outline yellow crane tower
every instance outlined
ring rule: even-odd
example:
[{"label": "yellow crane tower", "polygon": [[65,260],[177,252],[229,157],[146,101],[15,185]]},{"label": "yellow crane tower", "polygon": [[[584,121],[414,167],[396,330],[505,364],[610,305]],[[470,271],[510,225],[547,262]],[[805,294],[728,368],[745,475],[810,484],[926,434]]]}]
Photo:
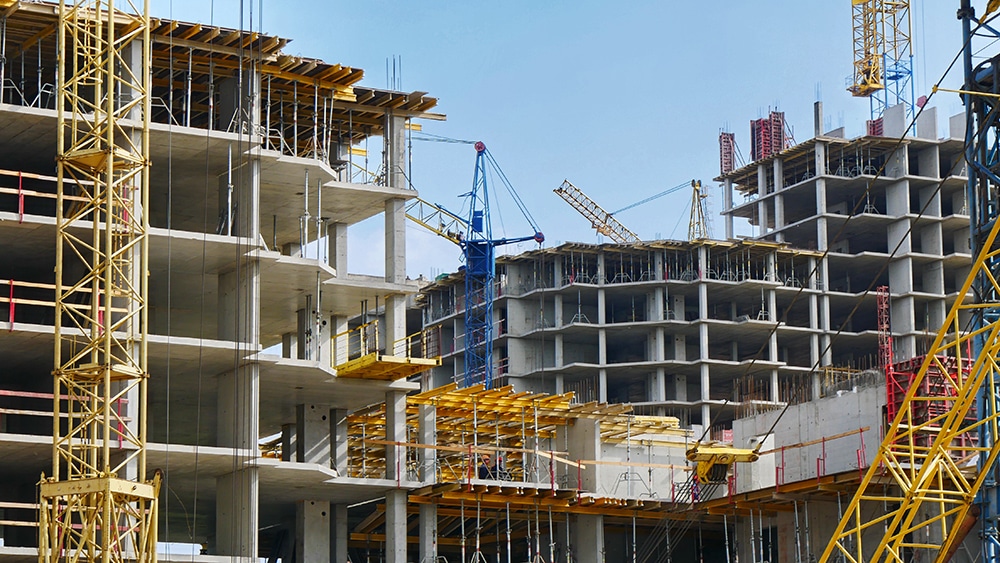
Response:
[{"label": "yellow crane tower", "polygon": [[[57,231],[54,378],[53,472],[40,482],[39,562],[48,563],[83,560],[106,563],[132,561],[147,563],[156,562],[158,475],[147,480],[146,445],[148,239],[150,79],[151,58],[149,0],[139,3],[106,0],[61,1],[59,6],[58,33]],[[82,204],[68,206],[65,195],[82,195]]]},{"label": "yellow crane tower", "polygon": [[689,240],[711,237],[706,218],[705,207],[707,196],[702,190],[701,181],[692,180],[670,188],[613,212],[608,212],[595,201],[568,180],[564,180],[561,186],[553,191],[591,222],[593,228],[600,234],[607,236],[620,245],[640,242],[639,237],[614,217],[617,214],[670,194],[690,185],[692,191],[688,236]]}]

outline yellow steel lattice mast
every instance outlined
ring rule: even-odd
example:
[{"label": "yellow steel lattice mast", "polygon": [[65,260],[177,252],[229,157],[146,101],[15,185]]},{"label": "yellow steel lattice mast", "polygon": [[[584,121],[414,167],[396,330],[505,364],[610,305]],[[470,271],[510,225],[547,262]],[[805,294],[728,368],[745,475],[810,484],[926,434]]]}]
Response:
[{"label": "yellow steel lattice mast", "polygon": [[883,12],[883,0],[852,0],[853,45],[854,57],[854,65],[853,84],[848,89],[855,97],[867,97],[884,88],[882,65],[885,45],[885,36],[884,19],[880,17]]},{"label": "yellow steel lattice mast", "polygon": [[[119,9],[113,0],[62,1],[59,6],[58,51],[58,169],[53,457],[52,474],[40,483],[39,561],[155,562],[156,558],[158,477],[146,480],[147,311],[150,77],[149,3],[122,2]],[[84,203],[69,206],[64,195],[82,195]]]},{"label": "yellow steel lattice mast", "polygon": [[[1000,223],[995,221],[970,273],[916,376],[911,382],[905,398],[859,488],[843,516],[820,561],[837,560],[835,556],[842,555],[849,561],[902,561],[907,551],[920,561],[945,560],[952,546],[968,532],[975,494],[989,474],[976,468],[977,453],[983,467],[990,467],[1000,451],[1000,441],[989,447],[978,446],[968,438],[985,429],[998,436],[997,411],[976,417],[977,392],[984,391],[986,401],[997,402],[995,394],[1000,367],[1000,321],[995,318],[977,330],[962,333],[969,315],[996,310],[997,304],[994,300],[978,301],[969,295],[975,280],[986,280],[986,295],[1000,295],[1000,285],[991,268],[1000,257],[997,241]],[[982,338],[982,351],[974,355],[973,341]]]},{"label": "yellow steel lattice mast", "polygon": [[696,240],[700,239],[711,238],[709,227],[706,216],[706,202],[708,195],[702,191],[702,186],[700,181],[696,180],[691,180],[692,194],[688,236],[688,240]]}]

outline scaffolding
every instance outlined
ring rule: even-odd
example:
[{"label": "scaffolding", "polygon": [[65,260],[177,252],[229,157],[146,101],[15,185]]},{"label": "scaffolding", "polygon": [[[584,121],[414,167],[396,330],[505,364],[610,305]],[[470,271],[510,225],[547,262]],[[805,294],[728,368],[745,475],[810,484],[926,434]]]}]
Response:
[{"label": "scaffolding", "polygon": [[[57,77],[56,106],[58,114],[56,282],[54,396],[67,399],[53,402],[53,473],[40,482],[39,561],[74,561],[82,554],[105,563],[129,561],[156,562],[159,474],[147,479],[146,453],[147,339],[148,312],[149,142],[151,66],[149,5],[124,4],[131,12],[119,11],[111,1],[89,0],[59,5],[58,38],[66,75]],[[64,204],[63,196],[78,189],[86,199],[71,207]],[[92,224],[88,237],[73,226],[82,221]],[[70,278],[77,269],[86,272],[78,280]],[[121,407],[122,400],[129,400],[128,410]],[[113,442],[128,444],[113,449]]]}]

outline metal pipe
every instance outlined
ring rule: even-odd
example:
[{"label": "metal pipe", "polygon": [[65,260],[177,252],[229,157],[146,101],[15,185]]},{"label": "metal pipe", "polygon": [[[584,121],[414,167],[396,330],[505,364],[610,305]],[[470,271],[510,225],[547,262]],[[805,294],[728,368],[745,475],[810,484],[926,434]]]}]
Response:
[{"label": "metal pipe", "polygon": [[193,49],[189,48],[188,65],[186,83],[185,106],[185,114],[184,123],[185,127],[190,127],[191,118],[192,96],[193,63]]},{"label": "metal pipe", "polygon": [[5,15],[0,18],[0,103],[3,103],[3,94],[6,77],[6,49],[7,27],[7,16]]},{"label": "metal pipe", "polygon": [[39,38],[37,45],[37,55],[36,96],[38,103],[38,107],[41,107],[42,99],[41,97],[42,93],[42,76],[43,72],[42,59],[42,40]]},{"label": "metal pipe", "polygon": [[318,151],[318,94],[319,90],[318,85],[314,81],[314,98],[312,122],[312,132],[313,158],[318,159],[319,152]]},{"label": "metal pipe", "polygon": [[293,85],[293,138],[291,146],[292,150],[292,156],[298,156],[298,109],[297,86],[297,81]]},{"label": "metal pipe", "polygon": [[317,212],[315,220],[316,228],[316,237],[317,243],[316,254],[316,258],[318,262],[322,261],[325,253],[321,253],[320,246],[321,246],[320,241],[323,235],[322,226],[323,226],[322,207],[322,180],[318,179],[317,182]]},{"label": "metal pipe", "polygon": [[271,130],[270,126],[271,102],[271,76],[269,73],[267,76],[266,103],[264,113],[265,117],[265,149],[271,149],[270,142]]},{"label": "metal pipe", "polygon": [[232,162],[232,144],[230,141],[228,152],[227,179],[227,192],[225,216],[225,232],[226,236],[232,236],[232,227],[233,221],[232,217],[233,203],[233,192],[232,171],[233,167]]}]

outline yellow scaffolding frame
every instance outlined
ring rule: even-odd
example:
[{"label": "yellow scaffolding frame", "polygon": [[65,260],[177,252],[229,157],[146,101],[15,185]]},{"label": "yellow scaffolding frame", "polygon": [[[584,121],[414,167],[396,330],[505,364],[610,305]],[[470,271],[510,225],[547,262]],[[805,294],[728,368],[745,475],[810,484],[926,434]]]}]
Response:
[{"label": "yellow scaffolding frame", "polygon": [[[148,242],[150,78],[151,58],[149,3],[124,3],[128,13],[116,8],[114,0],[79,0],[71,6],[64,0],[59,5],[58,45],[57,132],[56,287],[54,396],[68,398],[54,401],[52,475],[40,482],[39,563],[85,559],[89,561],[156,563],[158,475],[146,481],[146,450]],[[124,399],[136,414],[130,417],[118,407]],[[69,195],[83,195],[68,206]]]}]

